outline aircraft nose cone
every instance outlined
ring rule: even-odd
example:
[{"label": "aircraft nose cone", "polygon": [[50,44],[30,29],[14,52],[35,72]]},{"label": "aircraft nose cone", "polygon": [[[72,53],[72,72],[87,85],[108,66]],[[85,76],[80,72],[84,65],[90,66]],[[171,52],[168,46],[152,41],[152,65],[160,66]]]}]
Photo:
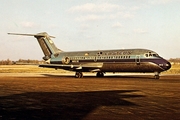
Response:
[{"label": "aircraft nose cone", "polygon": [[172,63],[168,62],[166,64],[166,70],[169,70],[171,68],[171,64]]}]

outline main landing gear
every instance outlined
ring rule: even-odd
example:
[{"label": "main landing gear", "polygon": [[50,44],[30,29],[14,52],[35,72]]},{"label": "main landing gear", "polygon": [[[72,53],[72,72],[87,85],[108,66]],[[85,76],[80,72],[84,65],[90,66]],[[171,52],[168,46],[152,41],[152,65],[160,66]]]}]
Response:
[{"label": "main landing gear", "polygon": [[96,76],[99,77],[104,77],[104,73],[102,72],[97,72]]},{"label": "main landing gear", "polygon": [[159,75],[160,73],[159,72],[155,72],[154,78],[157,79],[161,78],[160,77]]},{"label": "main landing gear", "polygon": [[[83,73],[79,71],[78,70],[75,74],[75,78],[83,78]],[[104,77],[104,73],[102,72],[97,72],[96,76],[99,77]]]},{"label": "main landing gear", "polygon": [[81,72],[76,72],[75,75],[76,78],[83,78],[83,73]]}]

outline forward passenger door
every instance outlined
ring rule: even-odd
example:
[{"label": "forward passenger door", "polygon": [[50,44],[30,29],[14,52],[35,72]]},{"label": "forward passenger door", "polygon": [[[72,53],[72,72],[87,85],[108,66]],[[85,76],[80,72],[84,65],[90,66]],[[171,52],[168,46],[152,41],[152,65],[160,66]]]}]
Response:
[{"label": "forward passenger door", "polygon": [[139,65],[140,65],[140,55],[136,55],[135,60],[136,64]]}]

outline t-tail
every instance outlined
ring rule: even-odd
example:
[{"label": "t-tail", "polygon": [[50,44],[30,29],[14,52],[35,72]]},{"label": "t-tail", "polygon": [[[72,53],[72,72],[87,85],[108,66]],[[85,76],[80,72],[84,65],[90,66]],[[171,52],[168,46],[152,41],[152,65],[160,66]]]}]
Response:
[{"label": "t-tail", "polygon": [[33,34],[25,34],[13,33],[9,33],[7,34],[13,35],[17,35],[30,36],[34,36],[37,40],[45,56],[43,58],[44,60],[48,60],[53,57],[57,57],[62,51],[56,47],[54,43],[50,38],[56,38],[52,36],[50,36],[45,32],[41,32],[43,33]]}]

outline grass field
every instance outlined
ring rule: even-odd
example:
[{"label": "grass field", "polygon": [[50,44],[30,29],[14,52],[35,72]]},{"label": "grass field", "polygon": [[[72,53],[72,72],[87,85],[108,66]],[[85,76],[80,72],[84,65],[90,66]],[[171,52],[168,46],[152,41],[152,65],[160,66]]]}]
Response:
[{"label": "grass field", "polygon": [[[0,73],[66,73],[71,71],[68,71],[59,69],[57,70],[50,68],[41,68],[37,66],[39,65],[0,65]],[[180,74],[180,65],[172,65],[171,69],[167,71],[161,73],[164,74]]]},{"label": "grass field", "polygon": [[162,73],[166,74],[180,74],[180,64],[173,64],[170,70],[169,70],[165,72]]},{"label": "grass field", "polygon": [[67,71],[59,69],[57,70],[49,68],[41,68],[37,66],[39,65],[0,65],[0,73],[65,73],[70,71]]}]

